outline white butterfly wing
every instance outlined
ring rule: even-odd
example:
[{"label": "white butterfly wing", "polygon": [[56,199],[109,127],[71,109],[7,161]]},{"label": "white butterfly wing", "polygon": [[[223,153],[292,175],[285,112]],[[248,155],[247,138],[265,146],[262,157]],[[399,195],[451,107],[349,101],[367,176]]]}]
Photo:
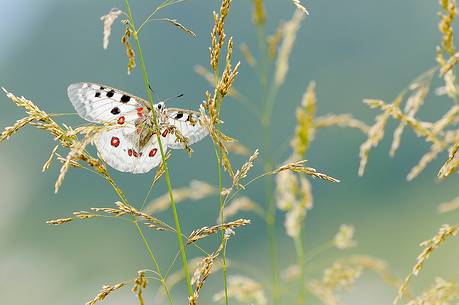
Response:
[{"label": "white butterfly wing", "polygon": [[[103,133],[99,137],[96,142],[96,146],[100,156],[106,163],[115,169],[124,172],[128,172],[136,174],[149,172],[153,168],[159,165],[162,159],[156,135],[153,135],[147,143],[142,149],[138,149],[139,138],[134,127],[124,127],[122,128],[116,128]],[[164,154],[167,150],[167,143],[162,143]]]},{"label": "white butterfly wing", "polygon": [[147,107],[145,101],[139,98],[108,86],[83,82],[70,85],[67,90],[68,96],[77,113],[84,119],[91,122],[98,123],[114,122],[123,116],[122,122],[132,122],[137,118],[137,114],[141,112],[140,108]]},{"label": "white butterfly wing", "polygon": [[[188,144],[190,145],[199,141],[208,135],[208,131],[205,127],[201,125],[200,120],[200,113],[193,111],[186,110],[180,109],[170,108],[166,110],[166,114],[168,122],[168,124],[175,126],[179,130],[181,134],[189,140]],[[168,147],[175,149],[180,149],[184,147],[176,138],[174,134],[168,134]]]}]

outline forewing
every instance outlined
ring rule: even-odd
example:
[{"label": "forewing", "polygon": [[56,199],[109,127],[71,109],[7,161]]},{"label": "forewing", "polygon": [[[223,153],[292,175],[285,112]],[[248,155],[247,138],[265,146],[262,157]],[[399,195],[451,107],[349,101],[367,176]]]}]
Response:
[{"label": "forewing", "polygon": [[121,122],[133,122],[137,117],[137,115],[143,113],[137,110],[148,106],[144,100],[127,93],[108,86],[91,83],[83,82],[69,85],[67,92],[69,99],[77,112],[82,118],[91,122],[98,123],[117,122],[122,116]]},{"label": "forewing", "polygon": [[[167,123],[176,127],[184,137],[188,138],[188,144],[190,145],[199,141],[208,135],[208,131],[205,127],[201,125],[200,120],[200,113],[194,111],[172,108],[168,108],[170,109],[166,109]],[[168,146],[173,149],[179,149],[183,148],[183,145],[177,141],[175,134],[170,133],[168,136]]]},{"label": "forewing", "polygon": [[[124,172],[128,172],[136,174],[149,172],[153,168],[159,165],[162,159],[156,135],[153,135],[142,148],[139,148],[139,136],[135,129],[130,127],[124,127],[122,128],[116,128],[103,133],[99,137],[96,142],[96,146],[100,157],[109,165],[115,169]],[[166,152],[167,148],[166,143],[162,143],[163,151]]]}]

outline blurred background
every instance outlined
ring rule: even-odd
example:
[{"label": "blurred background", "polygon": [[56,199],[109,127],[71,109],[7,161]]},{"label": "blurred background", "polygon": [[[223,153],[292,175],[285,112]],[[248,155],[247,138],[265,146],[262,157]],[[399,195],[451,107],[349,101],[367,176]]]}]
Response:
[{"label": "blurred background", "polygon": [[[46,220],[65,217],[78,210],[111,206],[117,197],[100,178],[85,171],[73,170],[67,174],[63,186],[57,195],[52,192],[59,169],[57,163],[44,175],[40,169],[54,146],[53,141],[48,135],[28,127],[0,146],[0,296],[2,304],[83,304],[97,294],[101,286],[135,277],[137,269],[153,268],[144,247],[133,226],[121,221],[95,219],[55,227],[45,224]],[[377,112],[362,104],[362,98],[373,97],[390,101],[415,77],[435,65],[435,47],[440,40],[436,1],[398,0],[375,1],[350,0],[346,1],[308,1],[304,3],[310,12],[298,33],[285,86],[279,92],[272,123],[273,145],[280,145],[295,130],[295,110],[309,81],[317,81],[318,114],[349,113],[371,125]],[[357,177],[359,146],[366,138],[356,130],[332,128],[320,131],[308,154],[309,165],[340,179],[341,183],[333,185],[313,180],[314,207],[307,217],[305,243],[307,252],[333,238],[341,223],[354,224],[359,247],[340,253],[332,252],[311,263],[311,277],[319,277],[322,269],[337,257],[358,253],[379,257],[387,261],[396,276],[405,277],[419,252],[418,243],[433,236],[441,224],[457,222],[457,214],[437,215],[436,205],[458,196],[456,177],[438,183],[435,175],[446,155],[433,162],[414,182],[406,182],[406,174],[429,148],[409,130],[403,136],[401,148],[395,158],[388,157],[392,131],[396,123],[390,122],[386,138],[370,155],[365,177]],[[66,94],[66,87],[72,82],[89,81],[107,84],[144,97],[144,85],[139,66],[130,77],[126,72],[127,61],[124,48],[118,40],[125,29],[116,21],[108,50],[102,49],[102,23],[99,18],[113,7],[125,8],[122,1],[0,0],[3,15],[0,25],[3,30],[0,48],[0,85],[19,96],[24,95],[49,113],[74,112]],[[165,9],[157,16],[174,18],[191,28],[198,35],[194,40],[167,23],[152,22],[142,31],[141,40],[151,83],[162,98],[184,93],[185,98],[171,102],[173,106],[196,109],[210,85],[193,71],[196,64],[208,66],[209,33],[213,22],[211,13],[220,5],[214,1],[192,0]],[[263,221],[248,213],[240,215],[254,219],[252,224],[237,231],[237,236],[230,241],[227,254],[230,260],[245,262],[249,276],[269,285],[270,275],[267,240]],[[173,187],[184,187],[194,178],[217,185],[216,163],[210,139],[196,144],[191,159],[183,152],[176,152],[170,164]],[[249,113],[229,97],[223,108],[224,131],[251,149],[259,147],[260,129]],[[437,274],[449,279],[457,278],[459,242],[452,240],[436,252],[413,284],[414,292],[431,283]],[[226,26],[226,34],[233,36],[236,46],[244,42],[256,54],[257,34],[252,22],[252,1],[234,1]],[[342,296],[346,304],[391,304],[396,292],[370,274],[358,281],[356,289]],[[184,232],[215,223],[218,207],[218,198],[212,197],[201,201],[180,203],[179,210]],[[260,94],[257,74],[243,59],[236,47],[235,58],[241,58],[242,66],[234,86],[259,107]],[[146,195],[152,175],[121,174],[112,170],[113,175],[133,202],[141,202]],[[148,232],[147,236],[164,269],[169,266],[177,251],[175,234]],[[267,33],[272,33],[280,21],[290,19],[294,11],[291,1],[266,1]],[[448,99],[431,94],[419,116],[424,119],[437,119],[451,105]],[[280,263],[283,268],[295,261],[293,242],[284,234],[283,215],[279,213]],[[4,128],[23,116],[23,111],[14,106],[5,96],[0,96],[0,128]],[[160,1],[132,1],[133,12],[138,22],[146,17]],[[201,292],[202,301],[209,303],[212,295],[220,289],[222,277],[216,273]],[[126,289],[108,297],[106,304],[136,304],[135,297]],[[258,182],[244,194],[264,205],[264,182]],[[161,304],[154,296],[158,283],[152,282],[155,289],[147,289],[146,304]],[[75,115],[58,120],[73,126],[82,125],[84,121]],[[150,201],[165,193],[166,187],[163,180],[149,196]],[[185,299],[186,290],[180,284],[174,291],[177,301]],[[157,215],[172,224],[171,210]],[[210,250],[216,247],[217,239],[201,243]],[[234,157],[234,168],[244,162],[244,158]],[[308,304],[321,304],[312,296],[308,296]],[[190,249],[189,257],[200,255],[195,249]],[[282,162],[289,154],[285,153],[275,161]],[[241,270],[230,270],[230,274],[239,274]],[[172,270],[180,269],[180,260]]]}]

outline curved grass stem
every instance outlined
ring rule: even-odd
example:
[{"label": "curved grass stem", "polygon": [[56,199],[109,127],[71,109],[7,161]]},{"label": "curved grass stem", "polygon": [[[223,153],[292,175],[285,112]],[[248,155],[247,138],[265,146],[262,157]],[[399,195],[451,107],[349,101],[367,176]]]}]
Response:
[{"label": "curved grass stem", "polygon": [[[165,158],[164,150],[163,150],[159,133],[156,134],[165,171],[165,176],[167,184],[176,229],[177,237],[181,254],[187,283],[188,293],[190,297],[194,294],[193,293],[186,254],[186,253],[182,237],[180,222],[175,203],[173,196],[172,187],[166,159]],[[150,88],[149,80],[144,60],[138,35],[132,15],[131,9],[129,4],[129,0],[125,0],[125,4],[128,14],[131,26],[133,30],[133,36],[136,43],[139,59],[147,93],[152,111],[152,117],[153,123],[158,130],[158,124],[155,111],[153,105],[153,98]]]}]

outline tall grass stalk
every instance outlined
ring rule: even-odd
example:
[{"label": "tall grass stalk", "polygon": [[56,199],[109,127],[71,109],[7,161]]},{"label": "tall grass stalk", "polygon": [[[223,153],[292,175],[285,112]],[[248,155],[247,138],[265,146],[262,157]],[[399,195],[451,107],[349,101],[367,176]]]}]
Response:
[{"label": "tall grass stalk", "polygon": [[[167,163],[161,142],[160,134],[158,132],[156,135],[160,150],[163,164],[164,162],[165,176],[166,180],[174,219],[177,236],[184,268],[188,291],[189,297],[193,296],[193,292],[185,249],[182,237],[180,222],[175,203],[173,196],[172,186],[168,169]],[[133,35],[137,48],[142,72],[145,84],[145,87],[151,107],[152,111],[152,115],[153,123],[157,129],[158,125],[153,103],[153,97],[150,88],[149,80],[142,53],[138,33],[136,29],[131,10],[129,3],[129,0],[125,0],[125,4],[128,14],[131,26],[134,34]]]}]

